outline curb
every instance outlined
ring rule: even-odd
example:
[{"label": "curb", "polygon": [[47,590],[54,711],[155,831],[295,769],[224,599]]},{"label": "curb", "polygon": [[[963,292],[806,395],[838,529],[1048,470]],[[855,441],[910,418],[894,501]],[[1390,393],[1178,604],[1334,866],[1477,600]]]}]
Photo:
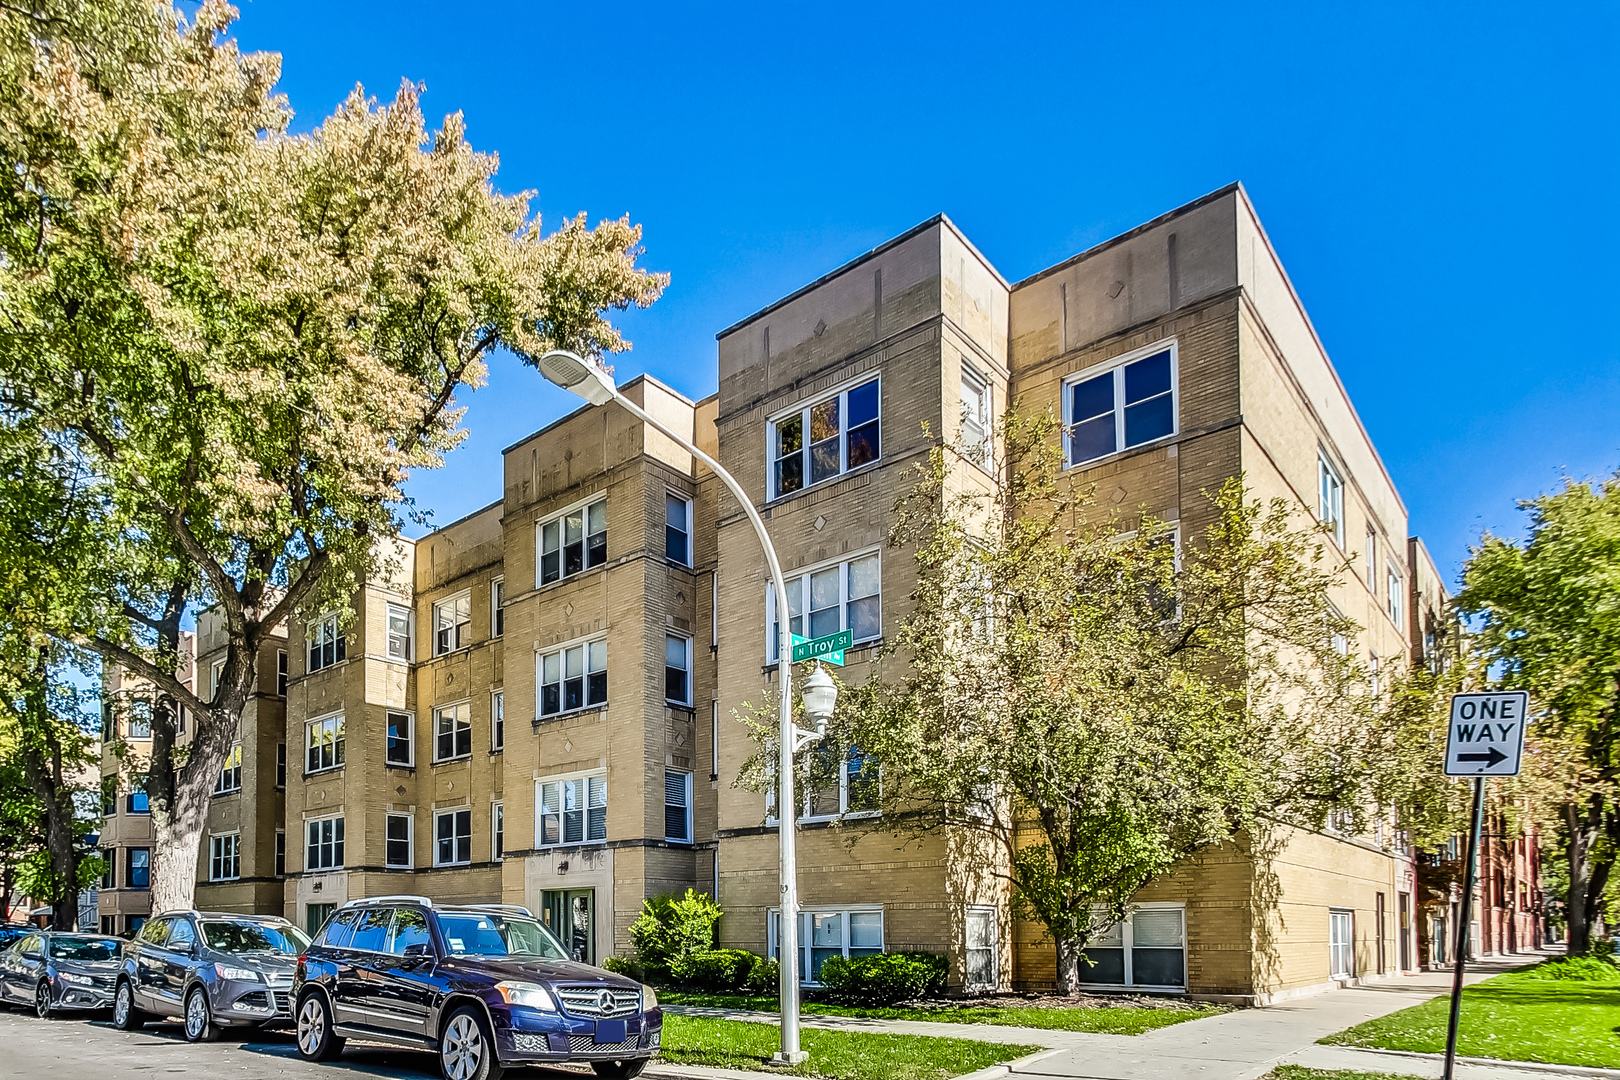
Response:
[{"label": "curb", "polygon": [[[1457,1055],[1456,1061],[1463,1064],[1496,1068],[1503,1068],[1560,1075],[1598,1078],[1602,1080],[1620,1080],[1620,1069]],[[1436,1053],[1318,1043],[1314,1045],[1328,1049],[1436,1062],[1443,1062],[1445,1055]]]},{"label": "curb", "polygon": [[[754,1080],[765,1077],[782,1077],[783,1073],[760,1070],[742,1070],[701,1066],[660,1063],[648,1067],[646,1075],[661,1080]],[[1063,1052],[1063,1049],[1047,1049],[1016,1059],[955,1077],[951,1080],[1002,1080],[1015,1070],[1020,1069],[1047,1057]]]},{"label": "curb", "polygon": [[1043,1050],[1023,1057],[955,1077],[953,1080],[1000,1080],[1015,1071],[1042,1059],[1064,1052],[1061,1048]]}]

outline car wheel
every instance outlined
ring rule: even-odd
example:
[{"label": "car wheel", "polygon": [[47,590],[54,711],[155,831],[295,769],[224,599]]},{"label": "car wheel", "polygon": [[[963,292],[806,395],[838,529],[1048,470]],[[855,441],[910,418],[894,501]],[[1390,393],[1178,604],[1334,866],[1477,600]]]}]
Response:
[{"label": "car wheel", "polygon": [[596,1075],[607,1080],[629,1080],[640,1075],[647,1066],[650,1059],[646,1058],[592,1062],[592,1068]]},{"label": "car wheel", "polygon": [[35,1000],[35,1008],[36,1016],[41,1019],[51,1019],[53,1014],[53,1007],[49,982],[42,978],[36,989]]},{"label": "car wheel", "polygon": [[483,1016],[477,1009],[469,1006],[460,1008],[452,1014],[442,1031],[439,1042],[439,1059],[442,1076],[447,1080],[499,1080],[504,1070],[497,1057],[493,1037]]},{"label": "car wheel", "polygon": [[145,1021],[144,1015],[135,1007],[131,984],[126,980],[120,980],[116,989],[113,1008],[113,1022],[116,1029],[123,1031],[131,1031],[139,1029]]},{"label": "car wheel", "polygon": [[319,991],[312,991],[304,997],[298,1008],[296,1035],[300,1056],[309,1061],[328,1061],[334,1059],[342,1050],[345,1040],[334,1033],[330,1010],[325,998]]},{"label": "car wheel", "polygon": [[184,1034],[187,1041],[196,1043],[213,1041],[218,1036],[218,1029],[213,1023],[206,991],[202,986],[197,986],[187,995],[184,1018]]}]

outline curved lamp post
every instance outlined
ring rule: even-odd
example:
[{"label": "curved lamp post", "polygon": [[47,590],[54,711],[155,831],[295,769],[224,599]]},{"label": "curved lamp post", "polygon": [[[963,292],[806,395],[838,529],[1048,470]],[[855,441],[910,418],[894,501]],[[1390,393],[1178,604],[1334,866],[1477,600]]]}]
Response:
[{"label": "curved lamp post", "polygon": [[793,724],[791,701],[792,636],[789,618],[783,617],[788,595],[779,559],[758,511],[738,481],[723,467],[688,438],[671,429],[621,393],[606,370],[572,352],[556,349],[541,356],[536,364],[543,377],[595,405],[616,402],[633,415],[684,448],[717,475],[737,499],[757,535],[765,555],[779,610],[779,714],[778,811],[780,902],[778,942],[780,983],[781,1046],[773,1062],[797,1065],[809,1056],[799,1048],[799,963],[796,840],[793,763],[796,751],[822,738],[836,700],[837,686],[818,663],[804,686],[805,710],[817,729],[809,732]]}]

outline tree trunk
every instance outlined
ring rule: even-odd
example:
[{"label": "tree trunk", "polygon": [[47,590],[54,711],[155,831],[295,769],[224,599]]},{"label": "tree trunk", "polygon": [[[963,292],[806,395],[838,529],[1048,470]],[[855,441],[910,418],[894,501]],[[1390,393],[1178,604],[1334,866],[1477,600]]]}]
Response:
[{"label": "tree trunk", "polygon": [[1077,996],[1080,992],[1080,965],[1084,962],[1082,956],[1083,942],[1073,938],[1056,938],[1055,943],[1057,960],[1056,965],[1056,980],[1058,993],[1064,996]]},{"label": "tree trunk", "polygon": [[49,897],[53,907],[53,927],[59,930],[77,930],[79,885],[78,880],[79,854],[75,841],[75,810],[72,790],[64,774],[63,734],[57,727],[58,721],[51,714],[48,691],[48,655],[42,651],[35,669],[36,681],[25,693],[25,713],[27,724],[20,740],[24,773],[30,787],[45,813],[44,830],[51,871],[52,888]]},{"label": "tree trunk", "polygon": [[193,717],[198,727],[185,768],[176,772],[172,766],[172,752],[178,707],[166,702],[154,709],[152,771],[148,784],[153,841],[151,857],[151,912],[191,909],[194,905],[197,867],[213,784],[200,779],[217,774],[227,751],[218,748],[218,732],[207,731],[204,717]]},{"label": "tree trunk", "polygon": [[1564,807],[1568,839],[1566,851],[1569,868],[1569,881],[1566,899],[1566,912],[1568,924],[1568,955],[1575,956],[1588,954],[1591,946],[1591,927],[1588,916],[1592,908],[1589,897],[1591,878],[1590,854],[1597,832],[1591,817],[1600,811],[1601,797],[1594,797],[1592,805],[1585,814],[1574,802]]}]

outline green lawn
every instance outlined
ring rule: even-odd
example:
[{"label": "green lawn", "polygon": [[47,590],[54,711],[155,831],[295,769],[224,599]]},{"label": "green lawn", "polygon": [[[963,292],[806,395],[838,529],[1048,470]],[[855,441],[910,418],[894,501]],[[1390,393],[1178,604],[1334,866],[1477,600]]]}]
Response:
[{"label": "green lawn", "polygon": [[[1620,1065],[1620,969],[1596,982],[1546,978],[1538,968],[1498,976],[1464,989],[1459,1028],[1458,1054],[1466,1056],[1614,1068]],[[1444,996],[1322,1039],[1327,1044],[1444,1053],[1450,996]]]},{"label": "green lawn", "polygon": [[784,1075],[827,1078],[831,1080],[943,1080],[1040,1051],[1040,1046],[983,1043],[973,1040],[835,1031],[801,1028],[801,1047],[809,1053],[809,1061],[792,1068],[772,1068],[767,1064],[780,1045],[779,1029],[774,1025],[665,1014],[662,1043],[664,1060],[670,1063],[744,1069],[767,1069]]},{"label": "green lawn", "polygon": [[1260,1080],[1420,1080],[1420,1078],[1404,1074],[1397,1074],[1348,1070],[1323,1070],[1291,1065],[1278,1066]]},{"label": "green lawn", "polygon": [[[1132,1035],[1189,1020],[1213,1015],[1226,1010],[1213,1006],[1192,1006],[1183,1008],[1099,1007],[944,1006],[930,1007],[850,1007],[804,1001],[800,1006],[803,1015],[829,1015],[873,1019],[909,1020],[1022,1027],[1066,1031]],[[661,1004],[775,1012],[778,1008],[777,997],[694,993],[659,990]]]}]

